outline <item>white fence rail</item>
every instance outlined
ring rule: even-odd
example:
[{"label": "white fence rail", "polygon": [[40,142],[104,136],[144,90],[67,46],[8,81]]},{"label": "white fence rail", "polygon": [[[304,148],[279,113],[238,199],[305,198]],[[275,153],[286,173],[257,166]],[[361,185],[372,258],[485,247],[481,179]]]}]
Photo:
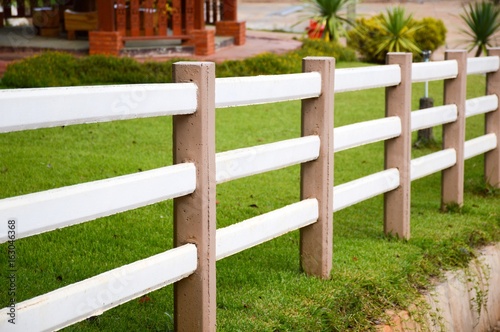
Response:
[{"label": "white fence rail", "polygon": [[399,84],[401,81],[400,67],[396,65],[387,65],[385,66],[380,66],[357,68],[352,68],[340,69],[336,71],[334,89],[335,93],[339,93],[344,92],[360,90],[374,88],[392,86]]},{"label": "white fence rail", "polygon": [[[333,212],[381,194],[387,199],[409,205],[407,192],[409,182],[440,171],[446,172],[468,158],[487,153],[488,181],[497,186],[500,182],[498,137],[499,131],[498,88],[500,84],[498,49],[492,51],[494,56],[466,60],[465,52],[454,53],[453,58],[442,62],[413,64],[407,54],[392,54],[390,65],[335,70],[333,58],[305,58],[304,73],[297,74],[215,79],[214,64],[179,62],[183,74],[174,80],[195,82],[188,83],[18,90],[0,90],[0,133],[54,126],[155,116],[174,115],[174,128],[198,128],[174,139],[174,148],[189,152],[186,158],[189,162],[139,173],[0,200],[0,220],[17,220],[17,239],[173,198],[183,208],[174,209],[174,224],[183,225],[186,211],[193,209],[189,226],[199,232],[177,240],[176,248],[17,304],[15,309],[30,319],[19,320],[21,331],[41,331],[62,328],[171,283],[177,282],[176,303],[175,323],[188,331],[215,330],[215,293],[213,284],[216,261],[294,230],[301,229],[301,234],[302,268],[310,274],[328,278],[331,269]],[[215,231],[215,184],[281,168],[301,163],[302,201]],[[302,105],[302,137],[215,154],[215,108],[260,104],[308,98]],[[386,104],[392,116],[333,129],[333,94],[385,86],[389,100]],[[460,86],[466,74],[488,74],[488,95],[467,101],[455,90],[446,90],[447,94],[460,96],[447,105],[411,112],[410,105],[411,83],[434,80],[456,80],[448,86]],[[467,141],[447,142],[443,150],[412,160],[409,153],[411,131],[442,125],[453,126],[467,117],[487,113],[486,135]],[[350,182],[333,186],[333,153],[378,141],[386,141],[386,169]],[[408,239],[409,209],[394,207],[395,212],[385,216],[386,231]],[[7,329],[10,307],[0,310],[0,330]],[[11,240],[5,226],[0,235],[0,243]],[[199,206],[184,198],[191,194],[201,199]],[[466,126],[451,127],[463,134]],[[463,173],[458,175],[452,181],[463,182]],[[188,140],[205,139],[190,145]],[[442,184],[444,189],[449,185],[449,179]]]},{"label": "white fence rail", "polygon": [[[77,283],[66,286],[45,294],[17,304],[17,311],[29,319],[16,319],[15,330],[20,331],[51,331],[63,328],[90,317],[102,314],[105,311],[155,290],[175,282],[190,275],[196,270],[197,264],[196,246],[191,243],[109,271]],[[0,323],[1,331],[8,331],[12,326],[7,320],[9,316],[10,308],[5,308],[0,311],[1,318]]]},{"label": "white fence rail", "polygon": [[316,199],[309,199],[282,208],[217,230],[216,249],[216,259],[219,260],[275,238],[291,231],[296,230],[316,222],[318,218],[318,203]]},{"label": "white fence rail", "polygon": [[317,159],[319,155],[320,141],[319,136],[308,136],[274,143],[217,153],[216,158],[216,182],[221,183],[252,175],[279,169]]},{"label": "white fence rail", "polygon": [[445,61],[427,62],[420,63],[416,63],[412,64],[412,81],[413,83],[429,81],[442,80],[446,79],[455,78],[458,74],[458,66],[456,60],[449,60]]},{"label": "white fence rail", "polygon": [[[150,117],[193,113],[196,108],[196,99],[197,87],[192,83],[179,83],[175,84],[147,84],[107,86],[73,87],[34,89],[0,90],[0,102],[2,106],[0,128],[0,133],[5,132],[87,123],[111,121],[143,117]],[[40,105],[51,105],[41,112]]]},{"label": "white fence rail", "polygon": [[428,128],[456,121],[457,117],[457,105],[444,105],[420,110],[412,112],[411,117],[411,130],[414,131]]},{"label": "white fence rail", "polygon": [[[16,235],[18,239],[56,229],[73,225],[148,205],[192,193],[196,188],[195,168],[194,164],[179,164],[173,166],[97,181],[86,183],[0,200],[0,220],[16,219]],[[3,228],[0,232],[0,243],[8,242],[7,228]]]},{"label": "white fence rail", "polygon": [[315,72],[308,73],[249,77],[219,78],[216,79],[215,94],[215,105],[219,108],[260,104],[308,98],[318,97],[321,92],[321,78],[319,74]]},{"label": "white fence rail", "polygon": [[334,151],[337,152],[359,146],[385,140],[399,136],[401,133],[401,120],[397,117],[388,117],[386,118],[357,123],[336,128],[334,132]]},{"label": "white fence rail", "polygon": [[334,203],[334,212],[335,212],[368,199],[390,191],[396,189],[400,184],[399,180],[400,174],[397,169],[389,169],[384,171],[366,176],[362,178],[355,180],[336,186],[334,192],[333,205]]}]

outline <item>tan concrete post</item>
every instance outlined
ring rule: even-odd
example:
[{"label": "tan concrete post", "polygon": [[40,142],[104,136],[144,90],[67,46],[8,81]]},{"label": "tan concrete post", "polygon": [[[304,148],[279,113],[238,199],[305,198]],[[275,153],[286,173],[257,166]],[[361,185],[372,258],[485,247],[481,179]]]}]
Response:
[{"label": "tan concrete post", "polygon": [[333,133],[334,79],[335,59],[327,57],[306,57],[303,61],[303,72],[320,72],[322,79],[322,94],[317,98],[306,99],[302,101],[302,136],[318,135],[321,143],[318,159],[301,165],[301,199],[317,198],[319,206],[319,216],[317,222],[300,230],[301,267],[307,274],[317,276],[321,278],[329,278],[332,266],[333,238]]},{"label": "tan concrete post", "polygon": [[[497,138],[497,147],[493,150],[490,151],[485,154],[485,180],[492,186],[500,189],[500,115],[500,111],[498,107],[495,111],[487,113],[485,116],[485,130],[486,134],[495,133]],[[496,94],[500,100],[500,70],[487,74],[487,89],[486,94]],[[488,55],[493,56],[500,56],[500,48],[493,48],[488,50]]]},{"label": "tan concrete post", "polygon": [[386,64],[396,64],[400,66],[401,70],[401,83],[396,86],[386,88],[386,117],[396,116],[400,118],[401,122],[402,131],[400,136],[385,141],[385,169],[396,168],[399,170],[400,180],[400,184],[398,188],[384,194],[384,230],[385,234],[392,235],[405,239],[410,239],[410,219],[411,161],[411,84],[412,53],[388,53],[386,59]]},{"label": "tan concrete post", "polygon": [[188,243],[196,244],[198,252],[198,263],[197,270],[190,276],[174,284],[175,330],[192,332],[197,331],[215,331],[216,323],[216,281],[215,262],[216,215],[215,194],[216,185],[215,176],[215,64],[206,62],[180,62],[173,65],[173,76],[174,82],[194,82],[198,87],[197,97],[198,103],[196,112],[191,115],[178,115],[173,117],[173,143],[174,163],[194,162],[196,166],[196,188],[193,194],[174,199],[174,243],[176,247]]},{"label": "tan concrete post", "polygon": [[444,211],[449,204],[456,204],[459,206],[463,206],[464,182],[464,154],[465,132],[465,112],[467,69],[467,52],[463,50],[448,50],[445,55],[445,60],[456,60],[458,64],[458,74],[456,78],[444,80],[444,104],[456,104],[458,112],[458,116],[457,121],[443,125],[443,149],[453,148],[456,152],[457,161],[455,165],[442,171],[442,198],[441,207]]}]

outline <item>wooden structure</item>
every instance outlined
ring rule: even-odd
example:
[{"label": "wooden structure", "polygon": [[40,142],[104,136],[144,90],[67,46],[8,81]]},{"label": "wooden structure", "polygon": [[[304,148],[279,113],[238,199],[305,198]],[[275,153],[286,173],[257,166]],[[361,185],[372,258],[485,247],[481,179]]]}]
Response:
[{"label": "wooden structure", "polygon": [[[70,21],[63,24],[70,33],[69,38],[74,38],[74,31],[82,30],[89,31],[90,54],[109,54],[118,55],[127,40],[176,39],[195,46],[195,55],[208,55],[215,52],[215,35],[224,36],[233,36],[235,45],[241,45],[245,43],[245,22],[237,22],[237,0],[102,0],[96,1],[96,12],[83,14],[73,11],[63,15],[73,1],[64,1],[66,8],[60,8],[61,22],[64,18]],[[23,2],[17,2],[17,16],[12,15],[12,0],[0,0],[3,10],[0,14],[0,28],[4,18],[19,17],[31,17],[35,9],[35,1],[31,1],[27,4]],[[215,24],[215,29],[206,29],[206,24]]]}]

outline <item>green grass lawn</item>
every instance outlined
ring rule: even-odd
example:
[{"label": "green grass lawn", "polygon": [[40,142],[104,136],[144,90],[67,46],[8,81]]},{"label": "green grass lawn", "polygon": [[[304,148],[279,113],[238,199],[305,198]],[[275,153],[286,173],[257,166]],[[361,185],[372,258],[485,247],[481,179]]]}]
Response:
[{"label": "green grass lawn", "polygon": [[[463,210],[453,213],[440,213],[440,173],[412,182],[412,238],[407,242],[383,236],[383,199],[379,196],[334,214],[334,262],[330,281],[305,276],[299,269],[299,236],[297,231],[217,262],[217,331],[365,331],[384,319],[384,309],[405,308],[418,301],[420,292],[428,287],[430,278],[440,276],[441,270],[461,267],[474,257],[473,247],[500,240],[499,191],[487,191],[483,181],[483,158],[477,157],[466,162],[465,204]],[[154,118],[97,124],[61,127],[0,135],[0,198],[8,197],[170,165],[172,161],[171,118]],[[120,266],[172,248],[172,205],[170,201],[17,241],[17,298],[19,302]],[[217,227],[223,227],[295,202],[299,200],[299,166],[220,184],[217,188]],[[217,152],[300,136],[300,101],[277,104],[217,110]],[[169,286],[71,327],[65,331],[170,331],[173,327],[173,287]],[[335,127],[381,117],[384,113],[384,89],[374,89],[368,91],[338,94],[335,99]],[[335,154],[335,183],[340,184],[383,169],[383,143],[377,143]],[[0,304],[7,306],[6,277],[7,255],[1,254]],[[469,97],[480,96],[484,90],[484,76],[471,76],[468,86]],[[467,138],[482,135],[484,118],[480,116],[467,121]],[[431,83],[430,90],[436,106],[442,103],[442,83]],[[423,95],[423,84],[414,85],[414,109],[418,108],[418,98]],[[435,148],[414,151],[414,157],[429,153]],[[440,140],[440,128],[435,128],[436,137]],[[4,254],[7,246],[3,244],[0,249]]]}]

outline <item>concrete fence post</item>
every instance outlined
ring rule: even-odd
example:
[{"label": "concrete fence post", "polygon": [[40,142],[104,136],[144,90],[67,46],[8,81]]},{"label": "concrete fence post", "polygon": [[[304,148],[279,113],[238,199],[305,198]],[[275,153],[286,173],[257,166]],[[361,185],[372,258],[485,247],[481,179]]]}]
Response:
[{"label": "concrete fence post", "polygon": [[174,243],[176,247],[188,243],[193,243],[197,246],[198,260],[197,270],[191,276],[174,283],[174,297],[175,331],[215,331],[216,323],[216,276],[215,265],[216,212],[215,149],[215,64],[205,62],[180,62],[173,65],[173,78],[176,83],[194,82],[198,87],[197,98],[198,104],[196,112],[190,115],[177,115],[173,117],[173,147],[174,163],[193,162],[196,166],[196,189],[192,194],[174,199]]},{"label": "concrete fence post", "polygon": [[[493,187],[500,188],[500,111],[498,107],[495,111],[487,113],[485,116],[485,130],[486,134],[495,133],[497,138],[497,147],[493,150],[490,151],[485,154],[485,178],[487,183]],[[496,94],[500,100],[500,69],[495,72],[487,74],[487,88],[486,93],[487,95]],[[500,56],[500,48],[492,48],[488,50],[488,55],[493,56]]]},{"label": "concrete fence post", "polygon": [[386,64],[398,64],[401,69],[401,82],[399,85],[386,88],[386,117],[396,116],[400,118],[401,122],[402,131],[400,136],[385,141],[385,169],[396,168],[399,170],[400,180],[400,184],[398,188],[384,194],[384,232],[405,239],[409,239],[410,235],[410,208],[411,172],[411,93],[412,82],[411,79],[412,57],[412,53],[387,53]]},{"label": "concrete fence post", "polygon": [[454,104],[457,106],[458,116],[457,121],[443,125],[443,149],[455,148],[456,154],[456,165],[442,171],[442,196],[441,209],[446,210],[448,205],[452,204],[463,205],[464,185],[464,156],[465,134],[465,115],[466,93],[467,69],[467,52],[463,50],[448,50],[445,55],[445,60],[453,60],[457,61],[458,67],[458,74],[456,78],[448,79],[444,81],[444,104]]},{"label": "concrete fence post", "polygon": [[301,165],[301,199],[317,198],[319,206],[319,216],[317,222],[300,230],[300,243],[301,267],[307,274],[323,278],[329,278],[332,266],[333,238],[333,133],[334,79],[335,59],[326,57],[306,57],[303,61],[303,72],[320,72],[322,79],[322,92],[319,97],[302,100],[302,136],[318,135],[321,143],[318,159]]}]

